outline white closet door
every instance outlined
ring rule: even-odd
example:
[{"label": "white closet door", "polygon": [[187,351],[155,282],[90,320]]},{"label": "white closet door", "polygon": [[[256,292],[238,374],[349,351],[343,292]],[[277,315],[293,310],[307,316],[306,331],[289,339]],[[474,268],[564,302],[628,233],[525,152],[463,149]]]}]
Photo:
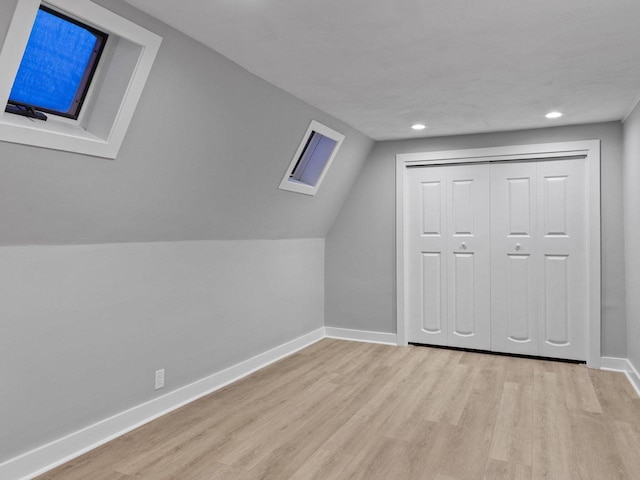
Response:
[{"label": "white closet door", "polygon": [[538,355],[538,287],[539,255],[537,243],[538,234],[537,213],[537,163],[523,163],[513,164],[505,163],[491,165],[491,192],[492,214],[491,222],[492,234],[491,242],[492,256],[492,312],[491,341],[493,351],[531,355]]},{"label": "white closet door", "polygon": [[492,351],[581,360],[586,359],[587,302],[586,265],[586,181],[584,160],[571,160],[492,165],[492,326]]},{"label": "white closet door", "polygon": [[448,320],[447,316],[446,235],[445,231],[446,225],[447,186],[446,175],[447,167],[410,168],[407,177],[408,203],[410,207],[406,224],[406,233],[408,242],[407,261],[408,291],[407,314],[409,319],[408,332],[408,340],[412,342],[439,345],[447,345]]},{"label": "white closet door", "polygon": [[409,318],[408,339],[412,342],[480,349],[490,349],[490,250],[489,246],[490,196],[489,169],[481,165],[461,166],[411,168],[408,173],[409,208],[407,222],[408,254],[408,301],[407,305]]},{"label": "white closet door", "polygon": [[586,359],[587,306],[586,231],[586,169],[584,159],[487,165],[481,164],[410,168],[408,172],[407,251],[408,339],[412,342],[581,360]]},{"label": "white closet door", "polygon": [[488,350],[491,342],[490,295],[491,254],[490,249],[490,171],[487,165],[478,165],[450,166],[447,171],[447,212],[448,236],[447,243],[448,263],[447,267],[448,315],[448,345],[459,347]]},{"label": "white closet door", "polygon": [[540,273],[538,281],[538,323],[540,343],[539,355],[551,357],[586,360],[587,303],[586,234],[586,183],[585,160],[572,160],[539,162],[537,186],[538,192],[538,228],[540,233],[537,240],[540,251]]}]

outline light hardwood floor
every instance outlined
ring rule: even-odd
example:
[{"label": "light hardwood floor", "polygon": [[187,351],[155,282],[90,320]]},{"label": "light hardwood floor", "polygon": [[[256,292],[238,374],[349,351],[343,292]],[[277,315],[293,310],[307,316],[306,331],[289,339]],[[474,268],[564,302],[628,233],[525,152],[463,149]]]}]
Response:
[{"label": "light hardwood floor", "polygon": [[119,438],[44,475],[37,479],[89,480],[246,480],[257,479],[328,480],[332,479],[381,480],[583,479],[606,480],[640,478],[640,400],[623,374],[589,369],[582,365],[419,347],[404,348],[325,339],[244,379]]}]

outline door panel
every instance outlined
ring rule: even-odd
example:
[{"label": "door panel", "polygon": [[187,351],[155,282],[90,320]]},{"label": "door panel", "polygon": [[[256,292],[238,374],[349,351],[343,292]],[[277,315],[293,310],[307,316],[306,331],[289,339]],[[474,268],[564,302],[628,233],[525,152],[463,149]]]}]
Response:
[{"label": "door panel", "polygon": [[568,178],[565,174],[561,176],[546,176],[542,178],[543,188],[543,214],[544,224],[543,231],[545,236],[567,236],[567,194]]},{"label": "door panel", "polygon": [[489,237],[489,171],[481,166],[461,166],[413,168],[407,173],[408,201],[410,208],[407,216],[408,258],[407,272],[409,283],[407,308],[409,317],[408,338],[410,342],[484,349],[490,347],[490,311],[489,282],[490,260]]},{"label": "door panel", "polygon": [[531,284],[530,279],[531,259],[531,255],[507,255],[508,263],[507,303],[507,338],[514,342],[519,343],[532,342],[531,332],[535,319],[531,317],[530,305],[532,301],[531,294]]},{"label": "door panel", "polygon": [[441,299],[443,295],[442,286],[442,257],[441,253],[435,252],[422,252],[422,283],[421,287],[422,297],[422,308],[421,312],[422,324],[422,330],[429,334],[439,334],[443,332],[442,319],[442,312],[443,308]]},{"label": "door panel", "polygon": [[569,320],[567,308],[569,303],[568,280],[568,255],[544,255],[545,262],[543,283],[544,287],[544,319],[545,323],[544,334],[544,341],[550,345],[559,346],[566,346],[570,344],[569,333]]},{"label": "door panel", "polygon": [[446,167],[410,168],[407,175],[408,204],[410,209],[407,215],[406,229],[408,262],[407,266],[408,288],[407,314],[409,319],[408,330],[408,341],[413,342],[440,345],[447,345],[447,290],[446,269],[447,255],[445,250],[446,240],[445,233]]},{"label": "door panel", "polygon": [[453,180],[451,184],[452,214],[453,212],[453,227],[452,231],[454,235],[473,235],[474,217],[475,212],[474,205],[474,180],[470,179]]},{"label": "door panel", "polygon": [[442,235],[442,218],[441,201],[443,185],[441,181],[421,182],[422,192],[422,209],[423,227],[422,231],[423,235],[433,235],[438,236]]},{"label": "door panel", "polygon": [[586,360],[587,303],[586,236],[586,171],[584,159],[540,162],[536,165],[538,169],[538,184],[543,193],[538,200],[540,209],[542,213],[539,228],[541,232],[537,240],[544,267],[544,274],[539,276],[539,316],[538,321],[540,341],[539,355],[552,357]]},{"label": "door panel", "polygon": [[490,172],[486,165],[470,165],[450,166],[447,170],[447,182],[449,213],[447,250],[449,260],[447,270],[449,299],[448,338],[448,345],[452,346],[488,350],[490,345]]},{"label": "door panel", "polygon": [[536,245],[534,240],[537,214],[536,189],[536,163],[508,164],[491,164],[491,174],[492,232],[491,239],[492,259],[491,288],[492,294],[491,317],[491,350],[520,354],[537,355],[538,349],[537,280]]},{"label": "door panel", "polygon": [[[508,234],[511,236],[531,236],[532,218],[532,179],[528,177],[521,178],[507,178],[508,186],[508,194],[509,222]],[[496,166],[500,169],[502,167]]]},{"label": "door panel", "polygon": [[452,325],[451,332],[455,335],[465,337],[473,336],[477,331],[475,324],[475,313],[474,297],[473,293],[475,285],[474,264],[474,254],[458,253],[453,254],[454,261],[453,268],[451,272],[453,276],[454,296],[450,313],[450,320],[452,320]]}]

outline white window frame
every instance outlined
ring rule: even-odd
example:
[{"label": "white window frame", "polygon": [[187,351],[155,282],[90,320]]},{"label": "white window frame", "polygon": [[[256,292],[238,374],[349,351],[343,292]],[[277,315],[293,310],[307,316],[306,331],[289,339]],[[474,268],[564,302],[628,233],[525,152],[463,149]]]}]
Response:
[{"label": "white window frame", "polygon": [[[345,137],[344,135],[314,120],[312,120],[282,179],[279,188],[285,190],[312,196],[316,194],[342,143]],[[293,172],[300,157],[303,153],[309,139],[313,132],[318,133],[337,142],[331,155],[326,163],[320,176],[315,185],[311,185],[291,178]]]},{"label": "white window frame", "polygon": [[[0,118],[0,141],[17,143],[114,159],[118,153],[162,41],[161,37],[106,9],[87,0],[18,0],[17,4],[0,53],[0,104],[2,111]],[[110,35],[78,120],[73,120],[49,114],[47,121],[34,120],[4,111],[27,44],[40,4],[44,4]]]},{"label": "white window frame", "polygon": [[560,160],[570,158],[583,158],[587,166],[587,285],[589,289],[587,307],[588,326],[587,335],[587,365],[591,368],[601,368],[601,246],[600,191],[600,140],[582,141],[458,150],[401,154],[396,154],[396,288],[397,344],[405,347],[408,343],[407,333],[409,320],[406,316],[407,294],[406,288],[407,283],[405,221],[407,205],[406,193],[407,171],[409,167],[420,166],[514,161],[539,160]]}]

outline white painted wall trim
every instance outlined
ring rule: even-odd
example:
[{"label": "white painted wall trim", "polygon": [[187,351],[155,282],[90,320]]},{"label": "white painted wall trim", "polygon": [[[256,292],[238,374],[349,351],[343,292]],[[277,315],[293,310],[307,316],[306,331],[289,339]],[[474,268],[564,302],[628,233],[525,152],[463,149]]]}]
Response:
[{"label": "white painted wall trim", "polygon": [[145,424],[197,399],[215,391],[314,343],[325,337],[325,327],[318,329],[221,371],[149,401],[122,412],[0,464],[0,479],[28,480]]},{"label": "white painted wall trim", "polygon": [[607,357],[601,357],[601,370],[624,372],[628,379],[634,388],[638,396],[640,397],[640,374],[631,361],[625,358]]},{"label": "white painted wall trim", "polygon": [[462,163],[520,161],[546,159],[550,160],[580,157],[587,161],[587,185],[588,189],[587,212],[587,244],[589,303],[588,301],[587,363],[590,368],[600,368],[601,354],[601,268],[600,173],[600,140],[595,140],[497,147],[402,154],[396,155],[396,241],[397,337],[398,345],[408,345],[407,320],[405,313],[407,299],[405,259],[405,194],[406,174],[408,167]]},{"label": "white painted wall trim", "polygon": [[348,329],[333,327],[325,327],[325,336],[328,338],[339,339],[363,342],[390,345],[397,346],[397,335],[392,333],[378,332],[358,330]]}]

